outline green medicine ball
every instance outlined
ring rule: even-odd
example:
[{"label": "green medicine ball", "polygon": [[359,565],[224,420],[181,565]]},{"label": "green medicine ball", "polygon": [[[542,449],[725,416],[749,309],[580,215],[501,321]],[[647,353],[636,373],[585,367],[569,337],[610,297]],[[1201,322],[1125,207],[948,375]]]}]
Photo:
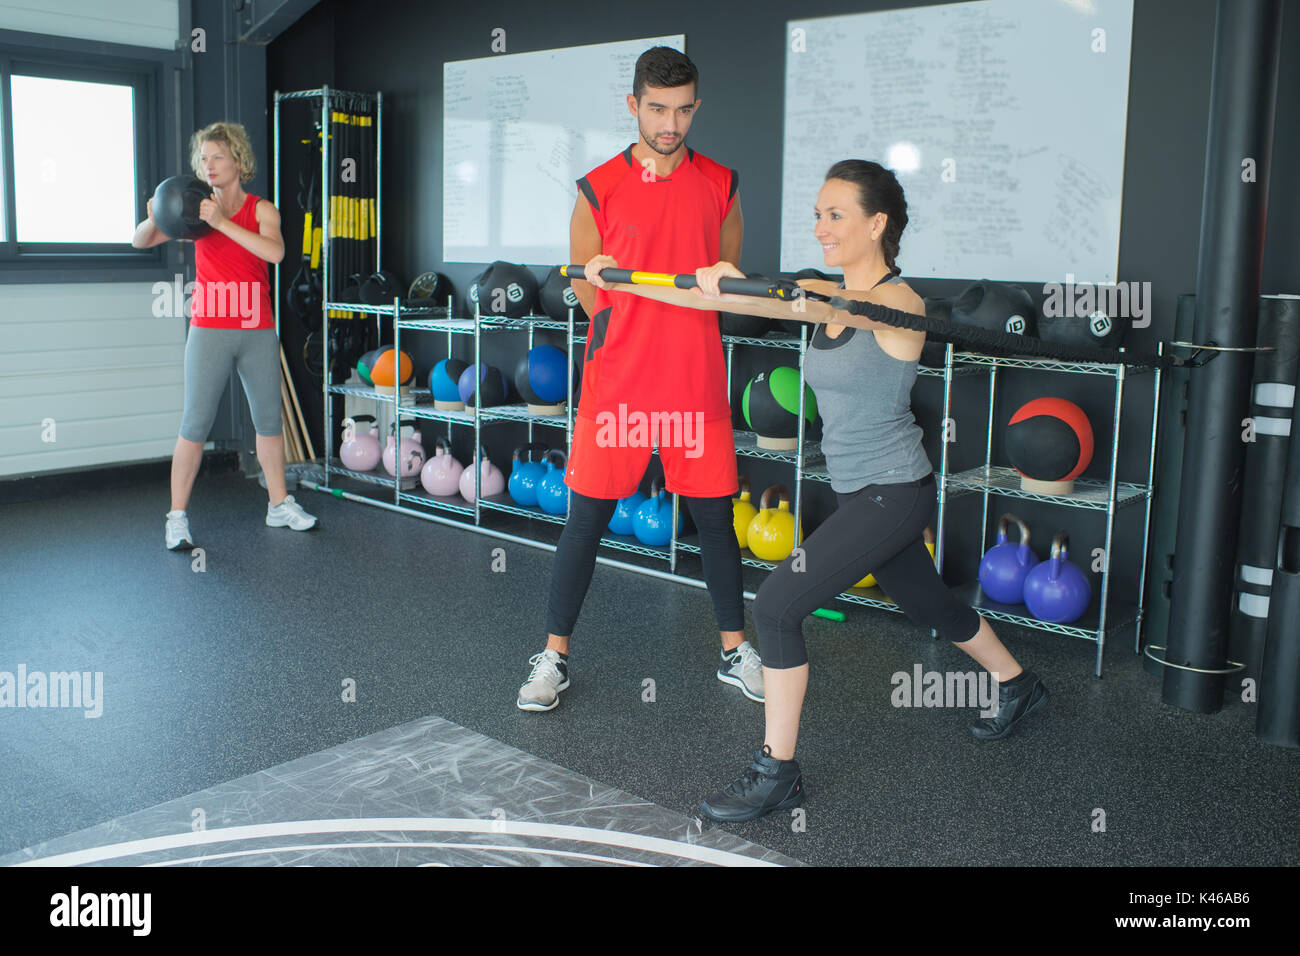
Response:
[{"label": "green medicine ball", "polygon": [[[774,438],[796,438],[798,434],[798,396],[799,374],[796,368],[778,367],[757,375],[747,384],[743,396],[743,415],[750,428],[759,435]],[[810,426],[817,417],[816,399],[811,387],[805,383],[805,423]]]}]

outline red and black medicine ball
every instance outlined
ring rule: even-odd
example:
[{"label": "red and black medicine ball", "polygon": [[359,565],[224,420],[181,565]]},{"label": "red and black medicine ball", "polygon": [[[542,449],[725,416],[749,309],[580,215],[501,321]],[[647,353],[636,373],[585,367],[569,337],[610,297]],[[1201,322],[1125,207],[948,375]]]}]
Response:
[{"label": "red and black medicine ball", "polygon": [[1015,470],[1025,477],[1043,481],[1067,481],[1077,477],[1089,466],[1094,450],[1093,431],[1087,416],[1077,404],[1061,398],[1047,397],[1030,401],[1017,410],[1009,420],[1006,438],[1007,454]]}]

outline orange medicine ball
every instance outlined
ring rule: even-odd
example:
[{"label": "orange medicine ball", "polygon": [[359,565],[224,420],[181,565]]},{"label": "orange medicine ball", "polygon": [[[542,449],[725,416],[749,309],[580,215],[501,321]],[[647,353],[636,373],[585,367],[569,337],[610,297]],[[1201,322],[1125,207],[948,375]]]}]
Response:
[{"label": "orange medicine ball", "polygon": [[[376,358],[370,372],[370,377],[376,386],[392,388],[394,384],[394,361],[393,357],[394,351],[390,346]],[[411,358],[403,351],[400,356],[402,384],[409,384],[413,377],[413,364]]]}]

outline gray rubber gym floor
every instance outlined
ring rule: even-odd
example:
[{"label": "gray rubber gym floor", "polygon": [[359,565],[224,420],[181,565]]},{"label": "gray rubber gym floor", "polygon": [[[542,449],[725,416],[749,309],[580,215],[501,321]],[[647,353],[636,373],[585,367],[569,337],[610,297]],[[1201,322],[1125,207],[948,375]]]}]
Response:
[{"label": "gray rubber gym floor", "polygon": [[[737,775],[762,739],[762,708],[716,680],[718,640],[706,591],[599,566],[573,641],[572,686],[549,714],[516,710],[514,694],[540,647],[552,554],[302,490],[295,496],[322,521],[311,534],[264,527],[265,492],[254,482],[230,473],[201,477],[189,512],[205,565],[162,548],[165,481],[0,507],[0,588],[3,605],[0,672],[103,671],[102,717],[67,709],[0,709],[0,853],[6,855],[329,750],[431,716],[481,735],[663,810],[675,821],[696,817],[698,801]],[[807,793],[803,820],[783,814],[720,830],[721,846],[761,857],[763,848],[810,864],[1293,865],[1300,861],[1300,755],[1258,742],[1250,705],[1231,703],[1215,715],[1191,715],[1160,703],[1159,682],[1143,670],[1126,631],[1108,645],[1106,679],[1092,678],[1093,644],[1040,632],[999,629],[1014,653],[1042,676],[1053,694],[1050,705],[1005,742],[980,743],[966,733],[972,709],[893,707],[891,675],[903,670],[973,670],[967,657],[890,612],[848,607],[845,624],[810,618],[804,625],[814,669],[799,743]],[[368,814],[350,790],[329,787],[341,818]],[[390,768],[397,798],[422,781]],[[506,571],[491,570],[497,547],[505,547]],[[673,838],[699,841],[689,827]],[[371,795],[385,782],[365,777]]]}]

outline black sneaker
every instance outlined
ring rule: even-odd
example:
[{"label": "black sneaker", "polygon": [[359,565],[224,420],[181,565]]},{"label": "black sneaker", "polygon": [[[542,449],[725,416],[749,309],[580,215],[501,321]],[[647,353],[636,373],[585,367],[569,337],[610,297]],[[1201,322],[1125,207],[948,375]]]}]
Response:
[{"label": "black sneaker", "polygon": [[754,756],[751,765],[742,772],[741,776],[716,794],[701,803],[701,810],[706,817],[719,822],[732,823],[751,821],[773,811],[790,809],[803,802],[802,776],[796,760],[781,761],[772,757],[770,747],[765,744]]},{"label": "black sneaker", "polygon": [[1028,672],[1027,679],[1014,688],[1000,686],[997,714],[969,726],[969,732],[980,740],[998,740],[1008,736],[1019,722],[1047,703],[1049,696],[1046,687],[1034,673]]}]

